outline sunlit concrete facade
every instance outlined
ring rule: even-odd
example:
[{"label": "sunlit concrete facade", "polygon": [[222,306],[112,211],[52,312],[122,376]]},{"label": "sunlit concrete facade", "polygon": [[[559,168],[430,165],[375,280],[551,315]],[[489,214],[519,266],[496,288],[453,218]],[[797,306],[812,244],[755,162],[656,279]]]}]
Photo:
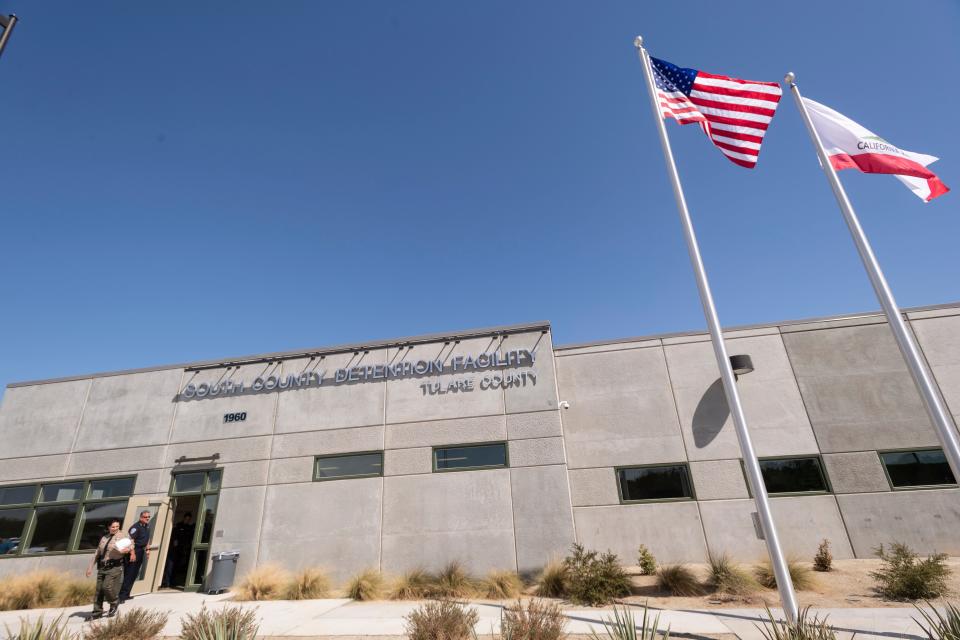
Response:
[{"label": "sunlit concrete facade", "polygon": [[[370,566],[393,574],[417,567],[435,569],[454,559],[478,573],[494,568],[534,571],[575,542],[616,553],[629,565],[644,542],[662,562],[704,561],[709,553],[725,552],[747,561],[762,557],[765,546],[756,536],[738,448],[707,334],[683,334],[554,347],[549,324],[536,323],[351,346],[8,385],[0,412],[0,486],[74,478],[136,475],[134,503],[168,505],[172,473],[200,469],[223,469],[209,550],[240,550],[240,573],[261,563],[326,567],[338,580]],[[823,537],[831,541],[835,557],[868,557],[878,544],[899,539],[920,550],[960,554],[960,488],[893,490],[877,451],[932,448],[939,444],[883,316],[865,315],[737,329],[727,332],[728,352],[750,354],[756,370],[739,381],[749,426],[759,457],[818,456],[830,487],[820,494],[773,497],[773,510],[787,554],[810,558]],[[960,411],[960,304],[910,311],[908,319],[955,419]],[[685,500],[624,503],[618,490],[616,468],[670,463],[687,464],[695,495]],[[508,464],[500,468],[436,472],[434,448],[474,443],[507,443]],[[382,476],[314,481],[315,456],[383,451]],[[86,553],[0,556],[0,575],[39,567],[78,570],[90,560]],[[420,362],[442,362],[443,373],[399,365]],[[501,353],[499,364],[479,367],[476,357]],[[252,381],[273,377],[276,387],[252,390]],[[227,380],[245,385],[242,392],[223,392]],[[244,422],[225,423],[226,414],[245,413]],[[168,537],[155,537],[162,558]]]}]

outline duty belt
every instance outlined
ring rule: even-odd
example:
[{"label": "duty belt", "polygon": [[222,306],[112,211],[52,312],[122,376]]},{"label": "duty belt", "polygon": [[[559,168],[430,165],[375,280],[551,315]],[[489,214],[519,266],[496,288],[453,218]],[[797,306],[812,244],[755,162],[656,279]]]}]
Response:
[{"label": "duty belt", "polygon": [[122,562],[122,559],[113,559],[109,560],[101,560],[98,565],[98,568],[103,569],[108,569],[116,567],[121,566]]}]

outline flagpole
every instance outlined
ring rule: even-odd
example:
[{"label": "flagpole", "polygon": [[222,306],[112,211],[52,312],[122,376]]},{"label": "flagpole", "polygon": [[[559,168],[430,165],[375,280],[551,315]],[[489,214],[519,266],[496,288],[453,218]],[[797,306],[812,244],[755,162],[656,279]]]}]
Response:
[{"label": "flagpole", "polygon": [[0,35],[0,54],[1,56],[16,24],[18,19],[15,14],[11,14],[8,16],[4,16],[0,15],[0,25],[3,29],[3,31]]},{"label": "flagpole", "polygon": [[749,485],[753,495],[776,580],[785,615],[790,624],[796,622],[798,615],[798,606],[793,586],[771,513],[768,496],[759,465],[747,427],[734,375],[722,335],[720,325],[697,241],[674,160],[665,125],[659,106],[648,53],[643,47],[643,39],[639,35],[634,42],[641,61],[659,136],[680,217],[689,254],[694,270],[703,308],[722,381],[727,403],[732,416],[742,455]]},{"label": "flagpole", "polygon": [[960,483],[960,442],[956,429],[940,395],[934,385],[930,371],[920,354],[915,341],[908,329],[861,225],[842,185],[825,151],[804,104],[794,75],[791,71],[783,79],[790,88],[798,108],[847,225],[874,290],[915,384],[922,397],[928,415],[934,426],[955,479]]}]

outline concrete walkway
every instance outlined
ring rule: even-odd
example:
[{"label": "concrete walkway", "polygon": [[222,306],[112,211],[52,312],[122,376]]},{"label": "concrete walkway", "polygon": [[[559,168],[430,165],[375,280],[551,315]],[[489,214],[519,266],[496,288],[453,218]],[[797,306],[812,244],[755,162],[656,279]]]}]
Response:
[{"label": "concrete walkway", "polygon": [[[403,636],[405,623],[404,617],[421,604],[417,602],[356,602],[346,599],[236,603],[247,609],[255,609],[260,622],[259,636],[303,638],[358,636]],[[660,610],[660,630],[669,628],[673,637],[759,639],[763,637],[756,627],[764,615],[763,609],[714,609],[710,610]],[[850,608],[818,610],[819,616],[828,615],[830,624],[839,631],[838,637],[846,639],[856,633],[858,639],[926,638],[913,620],[917,613],[912,607],[867,609]],[[211,596],[201,594],[155,593],[138,597],[122,606],[121,612],[137,607],[168,612],[169,618],[163,636],[174,637],[179,636],[182,616],[200,611],[202,606],[216,609],[229,603],[230,594]],[[90,606],[58,609],[0,612],[0,627],[15,631],[24,617],[31,622],[41,617],[51,619],[63,613],[72,631],[82,631]],[[564,609],[569,621],[565,630],[570,634],[587,635],[594,629],[603,637],[603,620],[613,615],[609,609]],[[484,637],[499,631],[502,606],[490,604],[471,604],[481,617],[474,630]],[[635,617],[642,617],[642,608],[634,607]]]}]

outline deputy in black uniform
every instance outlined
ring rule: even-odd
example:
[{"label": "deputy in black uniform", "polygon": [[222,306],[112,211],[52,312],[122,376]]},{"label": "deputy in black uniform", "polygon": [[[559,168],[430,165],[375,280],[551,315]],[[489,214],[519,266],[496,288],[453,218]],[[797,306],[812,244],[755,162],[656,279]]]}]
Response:
[{"label": "deputy in black uniform", "polygon": [[131,526],[128,532],[133,544],[133,550],[125,564],[122,586],[119,595],[119,602],[121,603],[131,598],[130,594],[132,587],[138,576],[143,563],[149,555],[149,550],[148,546],[150,534],[149,528],[150,512],[145,510],[141,512],[138,522]]},{"label": "deputy in black uniform", "polygon": [[189,560],[189,555],[195,532],[195,526],[192,521],[192,512],[184,512],[180,522],[174,525],[171,537],[171,548],[168,550],[161,588],[168,588],[172,586],[175,569],[184,568]]}]

